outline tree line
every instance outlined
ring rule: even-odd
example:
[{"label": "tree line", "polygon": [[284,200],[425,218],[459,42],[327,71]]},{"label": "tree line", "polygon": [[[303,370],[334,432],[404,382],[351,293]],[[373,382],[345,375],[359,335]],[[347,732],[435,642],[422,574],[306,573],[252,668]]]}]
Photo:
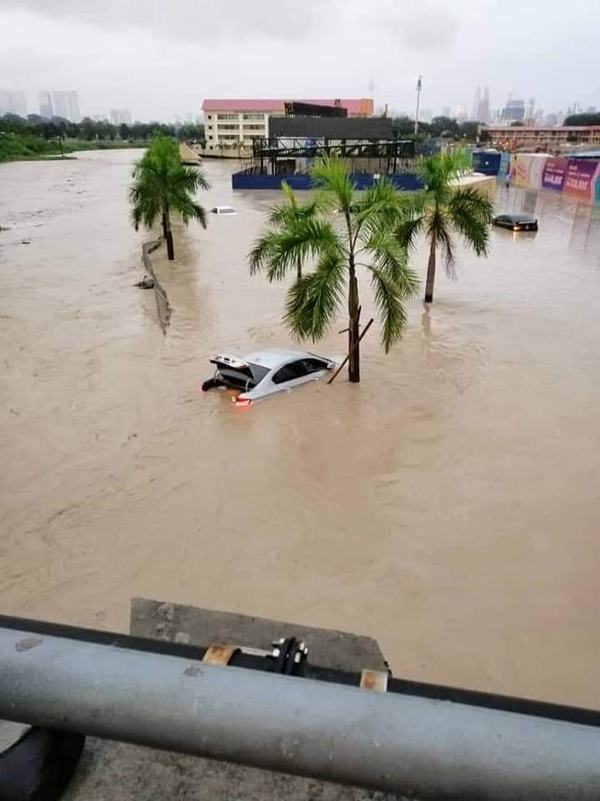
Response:
[{"label": "tree line", "polygon": [[156,121],[146,123],[136,122],[129,124],[124,123],[116,125],[106,120],[97,121],[87,117],[77,123],[58,117],[47,119],[35,114],[28,115],[26,119],[10,113],[0,117],[0,132],[24,136],[34,136],[46,140],[51,140],[60,138],[84,141],[112,141],[119,140],[128,141],[132,140],[137,141],[147,140],[158,135],[172,136],[180,140],[204,141],[204,125],[188,123],[181,125],[160,123]]},{"label": "tree line", "polygon": [[595,113],[590,112],[584,113],[573,114],[566,117],[563,123],[566,126],[585,126],[600,125],[600,113]]},{"label": "tree line", "polygon": [[[443,116],[435,116],[430,123],[419,121],[417,138],[441,137],[443,135],[457,140],[476,141],[479,122],[468,121],[460,123],[454,118]],[[394,133],[399,136],[407,138],[414,138],[414,120],[407,116],[393,118],[392,124]]]}]

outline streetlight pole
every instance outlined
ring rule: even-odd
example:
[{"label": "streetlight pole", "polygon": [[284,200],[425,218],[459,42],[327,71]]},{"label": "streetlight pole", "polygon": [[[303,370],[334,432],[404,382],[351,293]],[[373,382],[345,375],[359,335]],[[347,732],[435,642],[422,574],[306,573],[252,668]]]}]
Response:
[{"label": "streetlight pole", "polygon": [[414,131],[415,137],[418,133],[419,113],[420,97],[422,89],[422,76],[421,73],[418,77],[417,86],[417,96],[416,107],[415,120]]}]

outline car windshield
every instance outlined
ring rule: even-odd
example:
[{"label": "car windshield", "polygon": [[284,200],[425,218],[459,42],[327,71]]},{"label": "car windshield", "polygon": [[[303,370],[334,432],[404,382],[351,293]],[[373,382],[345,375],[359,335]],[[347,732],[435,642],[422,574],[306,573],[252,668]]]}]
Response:
[{"label": "car windshield", "polygon": [[[247,367],[242,370],[238,370],[228,366],[219,366],[217,371],[219,376],[227,386],[238,389],[250,389],[256,387],[269,372],[269,368],[253,363],[247,363]],[[249,370],[251,376],[247,375]]]}]

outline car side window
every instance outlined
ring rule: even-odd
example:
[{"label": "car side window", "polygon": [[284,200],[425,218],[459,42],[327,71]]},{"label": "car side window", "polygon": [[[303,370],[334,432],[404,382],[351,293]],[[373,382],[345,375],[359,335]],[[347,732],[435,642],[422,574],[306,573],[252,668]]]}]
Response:
[{"label": "car side window", "polygon": [[508,218],[507,217],[506,215],[499,215],[497,219],[498,222],[506,222]]},{"label": "car side window", "polygon": [[307,374],[308,374],[324,370],[327,368],[327,364],[319,359],[313,358],[308,358],[303,360],[303,364],[305,368]]},{"label": "car side window", "polygon": [[279,369],[274,375],[272,381],[276,384],[287,382],[303,376],[307,374],[307,370],[303,362],[305,360],[299,360],[301,361],[292,362]]}]

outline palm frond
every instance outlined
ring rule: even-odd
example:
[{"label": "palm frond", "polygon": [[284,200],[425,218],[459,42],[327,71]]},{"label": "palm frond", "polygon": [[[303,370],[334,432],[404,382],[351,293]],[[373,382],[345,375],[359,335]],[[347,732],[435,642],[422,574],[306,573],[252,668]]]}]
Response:
[{"label": "palm frond", "polygon": [[369,233],[362,241],[363,249],[370,255],[375,267],[393,281],[403,297],[409,298],[415,294],[419,287],[419,280],[416,273],[408,267],[408,249],[400,245],[393,231],[380,224],[376,225],[371,223],[367,225],[365,229]]},{"label": "palm frond", "polygon": [[308,258],[318,258],[324,252],[331,249],[341,251],[342,246],[329,222],[316,218],[289,220],[287,225],[277,230],[270,228],[254,244],[248,255],[251,275],[263,269],[269,281],[282,280],[290,269],[297,269],[298,264],[304,265]]},{"label": "palm frond", "polygon": [[273,241],[274,232],[268,231],[263,235],[256,239],[248,255],[251,276],[255,274],[265,267],[272,256],[273,250]]},{"label": "palm frond", "polygon": [[422,232],[426,223],[426,216],[422,213],[418,213],[413,216],[409,216],[402,220],[396,227],[394,233],[399,245],[410,253],[414,248],[418,237]]},{"label": "palm frond", "polygon": [[386,353],[400,337],[407,323],[406,311],[403,302],[403,295],[391,276],[384,271],[376,267],[371,267],[372,281],[376,305],[381,316],[382,334],[382,344]]},{"label": "palm frond", "polygon": [[454,226],[463,237],[467,245],[471,247],[479,257],[487,255],[489,240],[489,228],[493,215],[493,204],[475,189],[469,188],[456,190],[448,205],[448,213]]},{"label": "palm frond", "polygon": [[349,213],[353,202],[355,189],[346,162],[336,156],[325,156],[316,160],[310,170],[310,174],[314,182],[318,187],[331,193],[342,211]]},{"label": "palm frond", "polygon": [[291,286],[288,292],[284,320],[294,335],[301,339],[308,338],[315,340],[321,339],[335,319],[337,311],[343,297],[343,288],[346,269],[345,259],[339,251],[329,250],[322,254],[314,272],[304,275]]}]

